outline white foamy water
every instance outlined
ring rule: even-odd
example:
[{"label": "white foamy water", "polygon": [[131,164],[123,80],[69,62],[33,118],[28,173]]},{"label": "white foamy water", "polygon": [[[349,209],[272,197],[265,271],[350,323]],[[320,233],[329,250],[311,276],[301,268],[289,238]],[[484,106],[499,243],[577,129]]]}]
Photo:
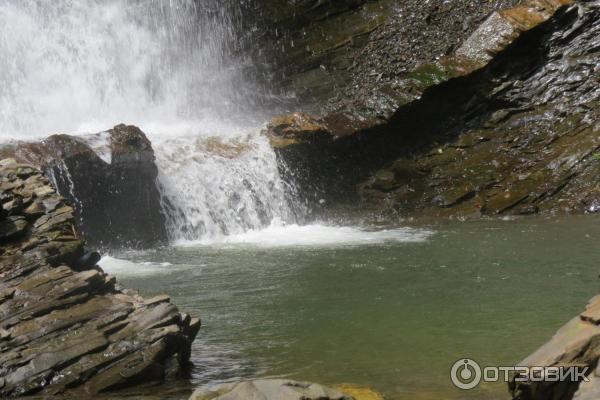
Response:
[{"label": "white foamy water", "polygon": [[[209,249],[228,250],[245,249],[249,247],[262,249],[277,248],[336,248],[346,246],[366,246],[405,243],[417,243],[426,242],[434,233],[426,229],[404,228],[374,231],[356,227],[339,227],[323,225],[283,225],[279,223],[275,223],[264,229],[247,231],[243,233],[209,238],[193,241],[180,240],[174,244],[176,247],[192,249]],[[174,265],[168,262],[133,261],[105,255],[98,264],[105,272],[118,276],[146,276],[158,274],[167,274],[195,267],[186,265]],[[134,258],[144,259],[146,255],[142,254]]]},{"label": "white foamy water", "polygon": [[118,275],[120,276],[125,274],[129,276],[134,275],[144,276],[154,274],[164,274],[172,272],[178,268],[167,262],[160,263],[146,262],[137,262],[113,257],[109,255],[103,256],[98,265],[107,273],[113,275]]},{"label": "white foamy water", "polygon": [[[159,171],[158,183],[170,239],[176,243],[220,245],[291,246],[327,246],[425,240],[428,232],[408,229],[372,232],[354,228],[337,228],[320,225],[297,226],[293,211],[299,212],[279,174],[276,157],[266,138],[259,134],[258,115],[248,111],[248,94],[257,92],[243,74],[244,61],[232,56],[237,39],[236,20],[240,15],[240,2],[216,0],[0,0],[0,142],[12,139],[25,140],[57,133],[83,134],[82,139],[91,146],[106,163],[111,163],[108,134],[88,134],[103,131],[119,123],[135,124],[145,131],[152,142]],[[59,165],[59,173],[70,185],[70,193],[76,198],[67,165]]]},{"label": "white foamy water", "polygon": [[365,245],[379,245],[387,243],[412,243],[425,241],[434,233],[426,229],[402,228],[383,230],[368,230],[356,227],[342,227],[322,225],[284,225],[275,223],[264,229],[247,231],[243,233],[204,239],[197,241],[182,241],[176,242],[177,246],[187,247],[200,246],[226,246],[249,245],[264,248],[287,247],[327,247]]}]

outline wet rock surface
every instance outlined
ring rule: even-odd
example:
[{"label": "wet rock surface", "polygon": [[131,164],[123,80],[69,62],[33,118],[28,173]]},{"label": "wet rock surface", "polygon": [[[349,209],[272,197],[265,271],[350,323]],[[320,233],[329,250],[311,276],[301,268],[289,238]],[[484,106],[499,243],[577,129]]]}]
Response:
[{"label": "wet rock surface", "polygon": [[[425,95],[421,101],[439,105],[441,100],[461,104],[454,114],[434,122],[419,132],[422,141],[432,140],[422,151],[396,159],[392,164],[378,172],[360,187],[364,202],[390,208],[395,212],[415,215],[464,217],[501,214],[564,213],[596,212],[598,195],[597,186],[599,139],[600,130],[598,108],[600,97],[597,72],[600,67],[598,51],[600,29],[598,4],[583,2],[567,10],[563,10],[547,23],[524,35],[492,61],[488,67],[456,82],[447,82],[449,91],[456,84],[472,87],[459,96],[445,95],[435,90]],[[383,174],[388,177],[384,186],[378,177]],[[434,99],[431,95],[438,95],[442,98]]]},{"label": "wet rock surface", "polygon": [[402,76],[423,63],[429,63],[440,57],[450,54],[492,11],[516,5],[519,0],[499,0],[475,2],[467,0],[455,0],[451,1],[435,0],[424,2],[416,0],[386,0],[298,1],[276,0],[256,6],[261,15],[261,25],[269,27],[261,40],[263,46],[254,57],[258,63],[268,65],[268,78],[276,84],[289,105],[294,108],[301,104],[304,111],[320,112],[323,107],[337,109],[355,101],[363,103],[389,97],[388,93],[402,88]]},{"label": "wet rock surface", "polygon": [[[453,56],[413,71],[414,80],[418,81],[416,97],[392,106],[390,112],[376,121],[366,117],[357,119],[357,114],[327,114],[313,119],[323,128],[318,140],[295,142],[276,149],[286,167],[283,172],[305,189],[309,201],[316,205],[321,198],[331,205],[350,206],[360,198],[362,206],[357,212],[378,218],[415,217],[478,217],[484,215],[577,212],[596,212],[598,205],[596,186],[598,139],[597,113],[600,96],[598,89],[598,3],[582,1],[570,6],[568,1],[531,1],[517,7],[494,13],[459,47]],[[281,139],[274,121],[266,133]]]},{"label": "wet rock surface", "polygon": [[49,181],[39,170],[11,159],[0,161],[0,292],[0,396],[6,397],[35,394],[51,397],[62,394],[78,397],[119,389],[137,384],[163,380],[188,368],[191,344],[200,326],[200,321],[178,311],[166,295],[146,300],[131,290],[118,290],[115,279],[94,265],[98,257],[92,253],[85,254],[84,243],[75,226],[75,210],[60,196],[56,194]]},{"label": "wet rock surface", "polygon": [[0,149],[0,156],[14,158],[42,169],[53,185],[74,207],[76,225],[88,243],[95,246],[123,248],[150,247],[167,242],[165,219],[161,211],[160,196],[156,186],[157,168],[154,161],[154,153],[150,142],[142,131],[133,126],[119,125],[108,131],[85,136],[53,135],[40,142],[6,145]]}]

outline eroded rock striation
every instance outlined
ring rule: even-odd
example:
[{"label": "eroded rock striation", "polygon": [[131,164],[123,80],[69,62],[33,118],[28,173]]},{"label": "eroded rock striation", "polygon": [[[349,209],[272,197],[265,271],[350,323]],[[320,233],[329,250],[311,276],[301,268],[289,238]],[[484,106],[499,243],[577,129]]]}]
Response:
[{"label": "eroded rock striation", "polygon": [[84,254],[84,243],[75,226],[74,209],[59,195],[39,170],[11,159],[0,161],[0,314],[0,396],[5,397],[34,394],[50,396],[66,393],[74,397],[109,391],[145,382],[161,380],[188,367],[191,344],[200,326],[199,320],[179,311],[165,295],[146,300],[133,291],[117,289],[114,279],[95,265],[96,257]]},{"label": "eroded rock striation", "polygon": [[[600,193],[597,188],[599,138],[598,111],[600,96],[598,74],[600,63],[597,50],[600,43],[600,8],[598,2],[580,2],[569,8],[562,8],[553,18],[522,35],[491,61],[487,67],[464,78],[455,79],[426,93],[413,108],[413,116],[419,123],[417,142],[425,143],[423,152],[398,158],[359,187],[366,204],[386,204],[396,212],[414,215],[476,217],[480,215],[597,212]],[[439,111],[429,124],[420,107]]]},{"label": "eroded rock striation", "polygon": [[119,125],[107,131],[91,135],[75,136],[59,134],[37,142],[7,144],[0,147],[0,156],[14,158],[18,161],[35,166],[45,172],[61,195],[65,197],[74,208],[76,225],[89,244],[102,247],[151,247],[167,241],[164,216],[161,211],[160,196],[156,183],[158,172],[151,143],[140,129],[134,126]]},{"label": "eroded rock striation", "polygon": [[299,118],[295,115],[275,118],[267,130],[288,175],[314,205],[324,198],[329,204],[362,205],[354,211],[377,216],[476,217],[483,215],[573,212],[594,212],[599,209],[595,178],[598,165],[598,68],[599,6],[596,1],[528,1],[519,6],[494,12],[450,56],[422,65],[405,76],[405,95],[377,107],[375,119],[358,109]]},{"label": "eroded rock striation", "polygon": [[402,91],[402,75],[422,64],[450,54],[468,37],[491,12],[517,4],[519,0],[499,0],[475,2],[468,0],[432,0],[425,2],[418,0],[342,0],[332,1],[304,0],[300,1],[274,0],[256,5],[259,15],[259,27],[267,27],[253,58],[260,64],[268,65],[268,77],[277,90],[291,97],[290,106],[302,107],[302,111],[319,112],[322,108],[339,109],[348,105],[355,110],[358,103],[366,107],[370,104],[389,101],[397,91]]}]

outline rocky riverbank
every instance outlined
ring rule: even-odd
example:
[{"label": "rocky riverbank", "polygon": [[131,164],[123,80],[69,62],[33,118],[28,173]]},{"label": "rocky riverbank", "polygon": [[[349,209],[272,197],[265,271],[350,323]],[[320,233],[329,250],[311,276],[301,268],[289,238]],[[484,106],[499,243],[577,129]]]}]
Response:
[{"label": "rocky riverbank", "polygon": [[0,397],[36,394],[51,396],[67,393],[70,397],[80,397],[174,377],[188,368],[191,344],[200,326],[199,320],[177,310],[166,295],[145,299],[133,291],[119,288],[114,279],[95,265],[98,260],[98,254],[84,252],[84,242],[75,226],[75,210],[58,194],[39,170],[11,159],[0,161],[0,193],[2,205],[0,212]]}]

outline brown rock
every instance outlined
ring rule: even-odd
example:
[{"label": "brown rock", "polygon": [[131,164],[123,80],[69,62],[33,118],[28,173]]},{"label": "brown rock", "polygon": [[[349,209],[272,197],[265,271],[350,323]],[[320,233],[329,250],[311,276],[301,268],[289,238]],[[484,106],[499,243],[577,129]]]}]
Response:
[{"label": "brown rock", "polygon": [[309,142],[321,137],[330,137],[331,133],[328,128],[323,122],[316,118],[307,114],[298,112],[298,113],[277,116],[273,118],[267,127],[267,132],[274,147],[279,147],[291,144],[295,144]]}]

